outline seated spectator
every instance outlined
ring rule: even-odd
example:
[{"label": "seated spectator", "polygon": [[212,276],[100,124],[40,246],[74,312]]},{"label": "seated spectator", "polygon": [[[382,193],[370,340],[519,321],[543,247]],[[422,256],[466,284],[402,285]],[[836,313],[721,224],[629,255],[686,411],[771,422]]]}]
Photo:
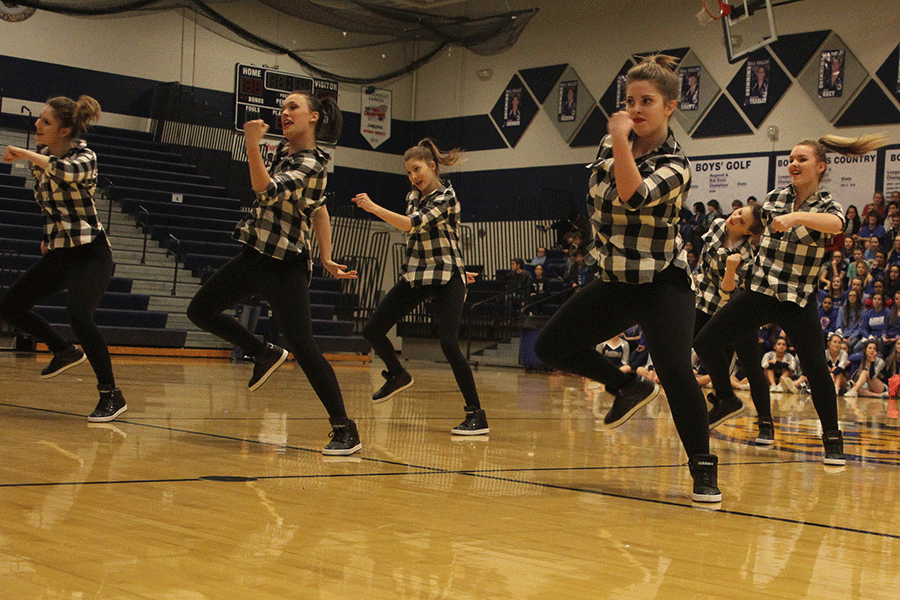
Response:
[{"label": "seated spectator", "polygon": [[830,282],[828,288],[820,291],[818,297],[820,304],[826,296],[831,298],[834,305],[837,309],[841,308],[846,300],[846,291],[844,288],[844,278],[840,275],[836,275]]},{"label": "seated spectator", "polygon": [[782,383],[785,376],[790,379],[797,370],[797,360],[795,356],[787,351],[788,346],[785,338],[779,337],[774,344],[774,349],[763,356],[761,363],[766,377],[770,384],[770,391],[778,393],[785,391]]},{"label": "seated spectator", "polygon": [[819,284],[822,289],[827,288],[830,283],[834,278],[839,276],[843,279],[846,274],[846,264],[844,260],[843,250],[839,249],[832,252],[830,261],[821,268],[819,278]]},{"label": "seated spectator", "polygon": [[900,339],[900,291],[898,291],[892,299],[888,298],[887,302],[890,304],[888,308],[887,324],[882,339],[880,346],[880,351],[884,353],[890,350],[898,339]]},{"label": "seated spectator", "polygon": [[506,283],[505,288],[508,293],[508,297],[512,306],[521,307],[527,295],[532,277],[524,268],[524,259],[520,258],[514,258],[510,260],[510,270],[504,277]]},{"label": "seated spectator", "polygon": [[880,356],[876,342],[868,341],[865,345],[861,364],[853,377],[850,389],[845,393],[845,397],[854,397],[858,396],[887,398],[888,394],[887,387],[880,377],[885,365],[883,360]]},{"label": "seated spectator", "polygon": [[839,332],[844,341],[848,344],[849,348],[853,348],[862,336],[862,317],[866,310],[861,298],[860,292],[855,289],[850,289],[847,294],[847,300],[844,305],[839,311],[837,332]]},{"label": "seated spectator", "polygon": [[732,201],[732,211],[738,210],[739,209],[743,207],[744,205],[742,201],[738,199],[736,199]]},{"label": "seated spectator", "polygon": [[719,203],[716,199],[707,201],[707,213],[705,217],[705,225],[708,230],[712,223],[716,219],[724,216]]},{"label": "seated spectator", "polygon": [[630,373],[632,369],[628,362],[630,354],[629,346],[628,342],[624,340],[622,334],[618,334],[608,340],[597,345],[596,350],[616,366],[624,373]]},{"label": "seated spectator", "polygon": [[883,343],[882,339],[886,332],[887,325],[888,311],[884,304],[884,298],[882,294],[874,294],[871,296],[872,308],[866,310],[862,317],[861,339],[853,349],[855,353],[861,351],[867,341],[875,341],[879,347],[879,352],[883,347]]},{"label": "seated spectator", "polygon": [[866,215],[865,221],[856,237],[857,242],[874,238],[879,246],[882,245],[885,234],[885,230],[881,224],[884,217],[879,215],[877,211],[870,211]]},{"label": "seated spectator", "polygon": [[864,260],[869,263],[870,268],[874,261],[876,254],[881,248],[881,246],[879,238],[871,237],[866,240],[865,245],[865,250],[863,256]]},{"label": "seated spectator", "polygon": [[822,325],[823,331],[826,335],[835,332],[838,326],[838,320],[839,310],[835,305],[831,296],[825,296],[820,303],[818,312],[820,321]]},{"label": "seated spectator", "polygon": [[873,199],[871,203],[864,205],[862,212],[863,217],[868,215],[874,211],[883,220],[887,214],[887,210],[883,193],[877,190],[873,195]]},{"label": "seated spectator", "polygon": [[570,253],[570,257],[571,263],[567,269],[566,274],[562,280],[574,288],[581,288],[589,281],[591,269],[585,262],[583,251],[578,248],[574,248]]},{"label": "seated spectator", "polygon": [[886,253],[880,248],[875,251],[875,255],[870,268],[870,272],[874,279],[882,281],[886,278],[886,270],[887,266],[886,257]]},{"label": "seated spectator", "polygon": [[546,261],[546,247],[538,247],[536,251],[536,255],[530,262],[531,265],[544,265]]},{"label": "seated spectator", "polygon": [[886,297],[894,297],[895,292],[900,291],[900,264],[890,264],[887,268],[887,273],[884,284],[885,284],[885,290]]},{"label": "seated spectator", "polygon": [[[530,280],[527,295],[522,305],[531,305],[539,301],[548,295],[546,287],[547,280],[544,276],[543,266],[539,264],[534,267],[534,277]],[[535,312],[540,312],[540,306],[534,306],[527,311],[527,314],[532,314]]]},{"label": "seated spectator", "polygon": [[898,212],[897,204],[892,202],[889,206],[892,214],[886,219],[884,227],[885,231],[884,245],[887,247],[893,246],[894,241],[900,234],[900,212]]},{"label": "seated spectator", "polygon": [[647,362],[649,354],[647,350],[643,332],[638,324],[626,330],[623,336],[632,350],[629,359],[629,363],[633,370]]},{"label": "seated spectator", "polygon": [[891,247],[887,257],[887,262],[890,264],[900,264],[900,237],[894,239]]},{"label": "seated spectator", "polygon": [[856,245],[857,236],[862,224],[858,211],[855,205],[849,205],[845,214],[845,228],[843,232],[845,237],[845,241],[849,240]]},{"label": "seated spectator", "polygon": [[842,340],[841,335],[834,333],[828,336],[826,351],[826,362],[834,384],[837,395],[842,395],[845,391],[847,387],[847,378],[849,374],[847,370],[850,364],[847,352],[842,349]]},{"label": "seated spectator", "polygon": [[865,260],[861,260],[856,263],[856,274],[855,279],[861,280],[863,293],[870,296],[874,291],[874,279],[871,274],[869,265]]}]

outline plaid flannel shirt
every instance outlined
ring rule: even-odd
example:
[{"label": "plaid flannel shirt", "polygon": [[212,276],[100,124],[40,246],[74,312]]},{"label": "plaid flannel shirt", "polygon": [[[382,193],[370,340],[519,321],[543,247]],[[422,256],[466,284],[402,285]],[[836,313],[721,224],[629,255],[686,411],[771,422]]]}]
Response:
[{"label": "plaid flannel shirt", "polygon": [[42,210],[45,221],[44,233],[49,249],[68,248],[91,243],[103,233],[103,227],[98,217],[93,198],[98,176],[97,160],[94,152],[88,148],[84,140],[76,140],[75,145],[62,157],[51,156],[47,147],[41,148],[40,153],[49,156],[49,164],[46,170],[32,164],[31,168],[34,179],[35,198]]},{"label": "plaid flannel shirt", "polygon": [[697,286],[697,308],[708,314],[712,315],[730,299],[732,293],[721,290],[722,279],[726,272],[726,260],[732,254],[740,254],[743,262],[736,272],[737,278],[735,291],[740,288],[754,259],[753,247],[749,239],[745,238],[735,246],[731,248],[727,247],[727,239],[728,235],[725,218],[719,218],[714,220],[709,231],[703,235],[703,248],[701,253],[700,264],[696,278]]},{"label": "plaid flannel shirt", "polygon": [[[301,150],[291,155],[286,139],[277,148],[270,171],[271,181],[266,190],[258,192],[248,215],[237,224],[233,238],[255,249],[261,253],[280,260],[296,258],[305,250],[309,256],[309,240],[312,227],[311,217],[325,202],[325,191],[327,180],[326,167],[331,155],[321,149]],[[310,269],[312,258],[308,258]]]},{"label": "plaid flannel shirt", "polygon": [[[829,235],[802,225],[796,226],[785,232],[773,232],[769,226],[774,217],[794,212],[793,205],[797,196],[792,185],[783,189],[770,192],[763,207],[763,222],[765,228],[748,282],[750,290],[774,297],[780,301],[789,301],[803,306],[816,297],[819,273],[825,253]],[[842,229],[845,221],[841,208],[827,191],[819,190],[804,201],[799,210],[803,212],[834,214],[841,219]]]},{"label": "plaid flannel shirt", "polygon": [[400,277],[414,287],[435,284],[443,284],[451,281],[453,277],[462,277],[465,281],[465,267],[459,245],[460,212],[461,208],[451,184],[443,181],[439,188],[421,199],[419,190],[413,190],[408,194],[406,214],[410,219],[412,227],[408,234],[406,254],[406,262],[401,269]]},{"label": "plaid flannel shirt", "polygon": [[690,189],[691,171],[689,162],[669,129],[668,137],[660,147],[635,161],[644,181],[631,198],[620,202],[614,175],[614,162],[611,139],[609,134],[602,140],[596,161],[588,166],[592,171],[589,187],[588,212],[595,234],[589,252],[589,260],[596,263],[599,268],[598,276],[604,280],[636,284],[651,282],[655,274],[671,265],[684,270],[690,279],[691,272],[678,230],[678,215]]}]

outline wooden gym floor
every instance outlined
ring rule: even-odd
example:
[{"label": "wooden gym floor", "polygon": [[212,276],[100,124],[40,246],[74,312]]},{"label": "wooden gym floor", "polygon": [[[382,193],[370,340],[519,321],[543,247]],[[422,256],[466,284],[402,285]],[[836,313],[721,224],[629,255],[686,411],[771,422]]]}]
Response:
[{"label": "wooden gym floor", "polygon": [[896,404],[887,400],[839,399],[849,465],[827,471],[821,463],[820,431],[809,398],[791,395],[773,396],[777,443],[771,450],[752,446],[756,431],[751,415],[732,420],[713,434],[711,444],[720,461],[721,505],[706,507],[690,503],[690,476],[663,397],[612,434],[597,430],[611,397],[585,386],[580,378],[483,367],[474,374],[493,430],[489,438],[456,438],[448,430],[462,419],[462,400],[447,365],[410,361],[416,385],[382,406],[367,399],[381,382],[380,365],[335,364],[348,410],[359,426],[364,450],[351,457],[322,457],[329,430],[324,411],[298,367],[286,364],[255,394],[245,391],[251,367],[212,359],[114,356],[116,377],[130,409],[115,423],[90,426],[84,417],[96,403],[95,380],[87,362],[47,382],[38,377],[50,355],[1,353],[0,362],[0,591],[2,599],[163,599],[167,600],[288,599],[642,599],[755,598],[895,599],[900,588],[900,437]]}]

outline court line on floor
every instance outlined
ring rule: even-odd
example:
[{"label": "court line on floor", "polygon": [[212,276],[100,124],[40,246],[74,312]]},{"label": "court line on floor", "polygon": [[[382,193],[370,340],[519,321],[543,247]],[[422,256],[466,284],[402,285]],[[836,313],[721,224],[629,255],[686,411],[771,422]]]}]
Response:
[{"label": "court line on floor", "polygon": [[[704,509],[723,514],[802,525],[900,540],[900,534],[871,531],[748,512],[723,509],[717,504],[709,507],[696,503],[685,503],[547,483],[488,475],[497,472],[597,470],[648,468],[666,468],[683,467],[683,464],[590,467],[493,469],[484,471],[467,469],[451,470],[363,456],[353,456],[360,461],[397,466],[420,470],[413,473],[406,471],[392,473],[318,474],[250,477],[249,480],[271,480],[325,478],[456,474],[547,488],[664,505],[683,508]],[[319,450],[205,432],[201,432],[159,425],[123,420],[116,420],[116,424],[129,424],[141,427],[177,432],[232,441],[319,454]],[[103,485],[153,483],[206,482],[210,476],[184,478],[77,482],[42,482],[7,484],[0,484],[0,488],[59,486],[70,485]],[[61,411],[1,403],[0,405],[70,416],[81,416]],[[773,464],[809,462],[797,461],[777,461]],[[249,478],[237,478],[242,482]]]}]

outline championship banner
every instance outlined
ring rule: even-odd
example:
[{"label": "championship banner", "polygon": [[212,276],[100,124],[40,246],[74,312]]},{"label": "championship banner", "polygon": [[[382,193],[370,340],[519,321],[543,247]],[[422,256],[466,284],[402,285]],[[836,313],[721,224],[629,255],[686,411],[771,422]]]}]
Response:
[{"label": "championship banner", "polygon": [[[870,203],[876,187],[877,150],[862,156],[845,156],[831,152],[826,158],[827,166],[826,172],[821,182],[821,187],[831,193],[834,200],[845,208],[852,204],[861,212],[863,205]],[[782,154],[777,156],[776,173],[776,189],[781,189],[790,185],[790,176],[787,171],[789,159],[787,155]]]},{"label": "championship banner", "polygon": [[767,191],[767,184],[770,160],[770,156],[749,156],[745,157],[722,158],[702,160],[691,159],[692,173],[691,189],[689,195],[689,203],[701,202],[706,203],[710,200],[717,200],[725,214],[729,214],[732,200],[741,200],[744,204],[751,195],[762,201]]},{"label": "championship banner", "polygon": [[391,110],[392,92],[369,86],[362,88],[361,117],[361,134],[370,144],[372,148],[376,148],[391,136]]},{"label": "championship banner", "polygon": [[885,164],[883,184],[881,187],[887,199],[893,191],[900,191],[900,149],[895,148],[885,150]]}]

